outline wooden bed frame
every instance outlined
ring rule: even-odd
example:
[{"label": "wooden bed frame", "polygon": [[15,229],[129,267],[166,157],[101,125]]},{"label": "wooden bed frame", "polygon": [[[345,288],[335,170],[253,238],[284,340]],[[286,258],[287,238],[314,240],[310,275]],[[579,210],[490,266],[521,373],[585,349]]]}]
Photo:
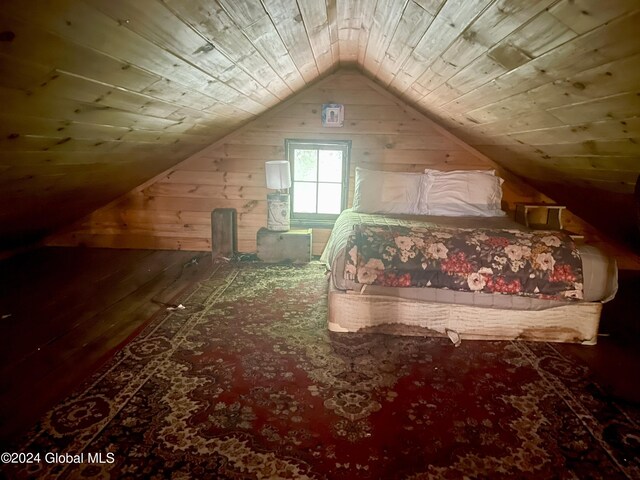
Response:
[{"label": "wooden bed frame", "polygon": [[376,332],[423,336],[449,336],[457,345],[462,339],[479,340],[519,340],[576,343],[587,345],[596,345],[602,304],[598,302],[586,302],[540,310],[509,310],[462,305],[410,300],[390,296],[363,294],[357,292],[336,290],[330,280],[328,303],[329,307],[328,329],[334,332]]}]

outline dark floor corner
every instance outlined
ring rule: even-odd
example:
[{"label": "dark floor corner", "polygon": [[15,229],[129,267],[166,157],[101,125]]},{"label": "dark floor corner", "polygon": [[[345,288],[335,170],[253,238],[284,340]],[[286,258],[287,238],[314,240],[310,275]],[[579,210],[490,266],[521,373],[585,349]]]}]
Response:
[{"label": "dark floor corner", "polygon": [[601,332],[607,334],[618,337],[620,341],[627,341],[631,343],[635,343],[640,337],[640,316],[639,312],[640,302],[640,271],[634,270],[619,270],[619,289],[615,299],[604,305],[600,328]]},{"label": "dark floor corner", "polygon": [[0,442],[8,440],[31,425],[49,408],[67,395],[84,379],[97,369],[146,325],[154,314],[176,299],[188,286],[211,271],[211,255],[206,253],[193,252],[73,248],[43,248],[18,255],[0,262]]},{"label": "dark floor corner", "polygon": [[619,289],[615,298],[604,305],[600,326],[600,334],[597,346],[587,347],[571,345],[562,345],[561,349],[580,359],[587,364],[606,393],[616,401],[629,402],[640,404],[640,386],[635,379],[640,378],[640,351],[638,347],[640,339],[640,271],[623,270],[619,271]]}]

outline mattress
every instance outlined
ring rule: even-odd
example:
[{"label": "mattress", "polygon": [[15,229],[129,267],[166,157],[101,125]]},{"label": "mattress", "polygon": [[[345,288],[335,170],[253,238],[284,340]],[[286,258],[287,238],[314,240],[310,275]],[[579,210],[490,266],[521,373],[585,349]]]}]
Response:
[{"label": "mattress", "polygon": [[[428,216],[363,214],[347,209],[338,217],[321,259],[329,267],[334,288],[345,291],[355,291],[372,295],[386,295],[410,300],[467,305],[490,308],[521,310],[539,310],[568,305],[565,301],[551,300],[509,295],[459,291],[433,288],[406,288],[359,284],[344,278],[345,250],[348,236],[352,232],[354,224],[361,223],[384,225],[418,226],[422,225],[467,228],[514,229],[524,230],[528,229],[506,216],[496,217],[444,217]],[[616,262],[594,247],[580,244],[578,248],[582,261],[584,281],[584,302],[606,302],[614,297],[618,287]]]}]

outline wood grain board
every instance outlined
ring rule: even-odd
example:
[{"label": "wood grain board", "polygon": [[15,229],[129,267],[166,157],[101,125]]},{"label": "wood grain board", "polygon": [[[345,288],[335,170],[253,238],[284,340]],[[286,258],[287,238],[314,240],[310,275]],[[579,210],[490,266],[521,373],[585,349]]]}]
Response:
[{"label": "wood grain board", "polygon": [[[594,225],[609,229],[601,213],[618,207],[607,200],[606,191],[630,196],[640,163],[628,163],[636,155],[640,112],[640,6],[636,0],[377,0],[236,0],[136,0],[53,0],[40,2],[4,2],[0,17],[0,173],[6,183],[20,178],[21,187],[11,189],[11,200],[35,207],[13,210],[4,191],[0,193],[1,245],[15,245],[70,221],[51,197],[36,206],[29,196],[46,197],[52,174],[42,167],[58,164],[86,165],[86,182],[92,183],[96,164],[112,165],[100,172],[102,187],[77,195],[77,174],[59,170],[54,189],[67,198],[76,196],[74,215],[88,214],[99,203],[127,193],[132,168],[140,181],[149,180],[267,112],[272,122],[224,143],[230,152],[213,152],[213,158],[227,159],[215,172],[251,173],[250,159],[278,155],[284,128],[288,137],[309,138],[316,134],[314,124],[323,101],[348,104],[350,117],[335,139],[350,139],[375,160],[388,157],[387,151],[428,150],[459,155],[460,146],[425,129],[423,139],[415,134],[421,123],[404,105],[417,109],[511,172],[535,182],[550,198],[563,194],[558,178],[569,187],[591,188],[601,199],[599,209],[585,215]],[[341,67],[354,67],[405,102],[351,85],[349,75],[334,77],[332,83],[316,83]],[[617,224],[630,230],[633,211],[615,211]],[[303,90],[307,96],[283,109],[279,105]],[[209,169],[208,159],[197,157],[198,168]],[[245,147],[249,156],[236,156],[233,150]],[[567,202],[580,210],[580,197]],[[562,160],[589,157],[587,161]],[[229,165],[238,160],[237,171]]]},{"label": "wood grain board", "polygon": [[[157,248],[184,248],[184,241],[200,241],[201,248],[208,249],[210,244],[209,212],[215,208],[237,208],[239,249],[255,251],[255,232],[266,223],[266,190],[264,176],[264,160],[284,158],[284,142],[285,138],[348,139],[352,141],[351,176],[356,166],[393,171],[421,171],[428,167],[445,169],[468,168],[491,168],[493,164],[465,149],[410,107],[386,92],[356,71],[345,71],[333,75],[298,95],[278,110],[268,113],[161,175],[148,185],[134,190],[119,202],[107,208],[98,210],[62,233],[49,239],[50,245],[73,244],[93,245],[92,234],[96,240],[95,245],[105,246],[108,236],[118,237],[112,245],[135,247],[150,245],[150,238],[156,238]],[[344,129],[326,129],[321,126],[320,109],[312,110],[315,100],[326,102],[339,95],[344,99],[347,122]],[[320,254],[328,238],[329,230],[313,229],[313,254]],[[357,118],[349,118],[352,105]],[[387,108],[391,115],[384,115]]]},{"label": "wood grain board", "polygon": [[[256,233],[266,222],[266,190],[264,176],[264,161],[284,158],[284,142],[286,138],[335,139],[350,139],[353,145],[350,172],[349,205],[353,195],[353,178],[356,166],[377,170],[422,172],[426,167],[447,170],[496,168],[507,181],[504,186],[504,208],[514,211],[516,202],[550,201],[547,197],[528,186],[388,92],[356,71],[347,70],[334,74],[289,100],[282,107],[260,117],[144,185],[135,189],[116,203],[99,210],[47,240],[50,245],[78,245],[108,247],[179,249],[190,248],[207,251],[211,246],[210,213],[214,208],[236,208],[238,215],[238,248],[244,252],[256,252]],[[310,97],[324,103],[338,94],[344,95],[346,129],[326,129],[321,126],[319,109],[314,115],[310,109]],[[602,244],[602,240],[591,227],[572,215],[567,220],[576,231],[587,232],[591,242]],[[313,229],[313,253],[319,256],[327,241],[330,230]],[[351,106],[347,94],[353,92],[357,116],[368,119],[367,108],[380,115],[378,120],[350,120]],[[392,113],[388,118],[383,112],[387,107]],[[361,98],[367,98],[367,105],[361,103]]]}]

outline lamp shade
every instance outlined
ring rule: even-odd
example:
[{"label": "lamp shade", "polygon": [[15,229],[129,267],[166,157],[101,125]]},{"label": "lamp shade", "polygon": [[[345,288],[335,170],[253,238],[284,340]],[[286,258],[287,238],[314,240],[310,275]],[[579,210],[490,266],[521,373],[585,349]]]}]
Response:
[{"label": "lamp shade", "polygon": [[267,188],[272,189],[285,189],[291,187],[291,179],[289,162],[284,160],[277,160],[275,161],[267,161],[265,165],[266,181]]}]

